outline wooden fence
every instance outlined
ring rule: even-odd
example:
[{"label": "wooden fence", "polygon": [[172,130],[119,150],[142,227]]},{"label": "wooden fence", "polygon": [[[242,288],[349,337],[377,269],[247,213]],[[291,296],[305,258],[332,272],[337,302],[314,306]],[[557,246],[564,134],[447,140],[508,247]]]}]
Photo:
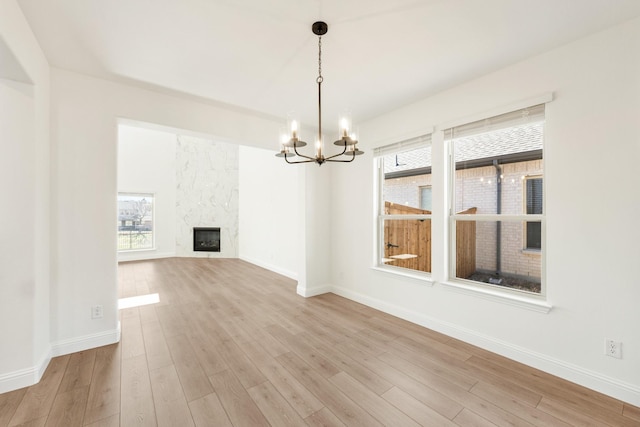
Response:
[{"label": "wooden fence", "polygon": [[[467,278],[473,274],[476,270],[476,221],[456,221],[456,277],[461,278]],[[463,211],[457,213],[459,214],[475,214],[478,208],[474,207]]]},{"label": "wooden fence", "polygon": [[[431,272],[431,254],[432,250],[431,237],[431,219],[419,220],[385,220],[384,225],[384,256],[386,264],[420,271]],[[458,221],[456,228],[457,252],[456,257],[457,261],[456,272],[457,277],[467,277],[475,272],[475,222]],[[385,215],[404,215],[431,214],[431,211],[410,207],[389,202],[385,202]],[[472,208],[459,213],[462,214],[475,214],[478,209]]]},{"label": "wooden fence", "polygon": [[[388,259],[387,264],[405,268],[427,272],[431,272],[431,219],[423,220],[386,220],[384,224],[384,243],[385,247],[384,258]],[[390,215],[402,215],[431,214],[431,211],[419,209],[407,206],[385,202],[385,214]],[[398,256],[413,256],[410,258],[392,258]]]}]

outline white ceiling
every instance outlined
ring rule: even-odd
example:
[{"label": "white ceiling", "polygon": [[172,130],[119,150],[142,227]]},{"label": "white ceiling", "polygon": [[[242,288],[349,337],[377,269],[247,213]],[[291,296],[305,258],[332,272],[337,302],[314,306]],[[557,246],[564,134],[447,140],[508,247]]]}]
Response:
[{"label": "white ceiling", "polygon": [[317,38],[311,31],[311,24],[317,20],[327,21],[330,30],[323,38],[323,117],[326,125],[348,109],[356,121],[362,121],[403,105],[640,15],[640,0],[215,0],[17,0],[52,66],[96,76],[181,92],[279,117],[294,111],[309,124],[314,124],[317,113]]}]

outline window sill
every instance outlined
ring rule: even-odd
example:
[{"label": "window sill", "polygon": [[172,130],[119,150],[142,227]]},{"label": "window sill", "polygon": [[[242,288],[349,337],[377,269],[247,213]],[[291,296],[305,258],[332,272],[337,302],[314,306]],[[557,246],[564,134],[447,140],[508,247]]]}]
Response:
[{"label": "window sill", "polygon": [[154,247],[152,248],[130,249],[124,250],[120,250],[116,252],[119,254],[131,253],[150,252],[158,250]]},{"label": "window sill", "polygon": [[542,253],[543,252],[539,249],[523,249],[522,248],[521,253],[531,255],[535,255],[540,256]]},{"label": "window sill", "polygon": [[373,270],[380,271],[385,273],[417,280],[428,286],[433,286],[434,283],[430,274],[397,267],[387,266],[381,265],[377,265],[370,268]]},{"label": "window sill", "polygon": [[530,297],[503,292],[497,290],[489,289],[453,282],[437,282],[446,288],[453,291],[486,299],[493,301],[502,303],[546,314],[550,312],[553,307],[545,301],[534,297]]}]

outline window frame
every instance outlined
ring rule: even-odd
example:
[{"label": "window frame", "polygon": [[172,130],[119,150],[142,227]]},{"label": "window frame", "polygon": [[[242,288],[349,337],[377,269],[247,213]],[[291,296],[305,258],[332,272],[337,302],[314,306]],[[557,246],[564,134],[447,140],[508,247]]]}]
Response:
[{"label": "window frame", "polygon": [[[456,213],[456,165],[454,153],[454,142],[456,138],[453,134],[448,136],[448,131],[452,132],[454,128],[461,125],[455,125],[443,130],[445,149],[447,153],[447,159],[445,167],[447,168],[447,218],[446,222],[448,229],[447,236],[448,254],[446,274],[446,280],[447,284],[473,292],[475,290],[500,297],[515,298],[523,297],[523,300],[529,300],[537,302],[546,301],[547,295],[546,276],[545,272],[546,266],[546,231],[544,210],[542,214],[526,214],[526,199],[523,198],[524,209],[522,214],[480,214],[468,215]],[[531,292],[457,277],[456,270],[457,266],[456,225],[460,221],[472,221],[477,224],[481,222],[541,222],[541,248],[533,250],[524,248],[520,251],[527,254],[541,255],[540,282],[540,293]],[[543,207],[546,193],[545,167],[543,162],[542,169],[542,174],[531,175],[542,179],[542,188]],[[501,114],[512,114],[528,107],[521,107]],[[494,116],[489,115],[466,123],[484,120],[488,120]],[[543,304],[539,308],[546,313],[551,308]],[[522,247],[526,246],[526,224],[523,228],[525,234]],[[544,153],[545,140],[543,133],[542,144],[542,153]],[[546,119],[546,102],[537,104],[545,106],[545,117],[543,123]],[[531,104],[532,108],[536,104]],[[496,114],[495,117],[502,115]]]},{"label": "window frame", "polygon": [[[452,228],[449,208],[451,197],[450,165],[448,147],[445,136],[445,130],[476,121],[533,106],[545,104],[545,111],[554,98],[553,92],[547,92],[492,107],[479,111],[471,112],[459,117],[446,119],[428,128],[422,128],[423,132],[414,132],[407,136],[431,134],[432,168],[433,208],[432,212],[433,240],[437,245],[431,248],[434,253],[440,252],[432,261],[432,277],[411,274],[389,266],[379,266],[381,248],[378,243],[384,230],[379,220],[382,180],[376,153],[377,147],[373,151],[372,173],[373,179],[372,233],[374,233],[374,240],[371,251],[371,268],[378,274],[388,274],[390,279],[406,277],[416,284],[441,287],[443,291],[475,298],[481,298],[501,304],[542,314],[548,314],[553,308],[549,296],[546,279],[546,224],[543,218],[538,218],[542,224],[542,240],[543,254],[537,253],[532,256],[544,256],[541,260],[541,277],[544,288],[540,294],[528,292],[510,292],[508,288],[501,290],[491,287],[478,286],[472,282],[468,283],[450,280],[449,268],[450,262],[450,232]],[[386,138],[377,142],[374,146],[382,148],[403,138]],[[543,190],[543,198],[547,194],[545,186]],[[546,179],[542,184],[546,186]]]},{"label": "window frame", "polygon": [[[535,174],[537,175],[532,175],[524,176],[523,191],[523,211],[526,215],[528,200],[528,195],[527,186],[529,181],[534,180],[540,180],[541,182],[542,199],[541,204],[543,214],[544,212],[544,196],[545,192],[544,187],[545,180],[543,175]],[[525,221],[523,228],[523,251],[530,253],[542,253],[542,229],[541,232],[541,236],[540,247],[529,247],[528,231],[528,227],[529,223],[534,221]]]},{"label": "window frame", "polygon": [[433,211],[433,197],[432,192],[433,184],[429,184],[425,185],[422,185],[418,186],[418,200],[419,204],[421,207],[421,209],[425,209],[422,207],[423,203],[423,194],[422,190],[425,189],[429,189],[430,196],[431,202],[431,208],[427,210],[429,210]]},{"label": "window frame", "polygon": [[400,153],[420,148],[432,147],[432,139],[431,141],[432,130],[420,136],[374,149],[374,169],[376,176],[375,182],[374,197],[376,209],[375,212],[375,225],[376,230],[375,234],[374,269],[402,276],[409,277],[421,280],[424,284],[433,285],[432,272],[428,272],[391,265],[383,262],[385,252],[384,231],[385,221],[392,220],[430,220],[433,225],[432,214],[385,214],[385,202],[383,194],[384,190],[385,175],[384,166],[384,157],[390,155],[396,155]]}]

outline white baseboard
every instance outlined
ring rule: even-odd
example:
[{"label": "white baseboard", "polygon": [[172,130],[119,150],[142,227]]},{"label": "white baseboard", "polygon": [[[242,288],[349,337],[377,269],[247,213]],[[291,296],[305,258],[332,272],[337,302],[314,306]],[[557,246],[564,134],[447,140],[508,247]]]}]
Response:
[{"label": "white baseboard", "polygon": [[112,344],[119,342],[121,333],[120,322],[118,322],[116,329],[101,332],[59,341],[51,345],[51,353],[52,357],[55,357]]},{"label": "white baseboard", "polygon": [[439,320],[418,312],[412,311],[396,305],[341,287],[332,286],[329,291],[338,295],[414,323],[501,355],[516,361],[618,399],[636,406],[640,406],[640,387],[601,374],[564,361],[547,356],[494,338],[460,326]]},{"label": "white baseboard", "polygon": [[298,274],[289,270],[280,267],[275,265],[258,260],[253,258],[240,255],[239,259],[274,272],[289,278],[293,280],[298,280]]},{"label": "white baseboard", "polygon": [[49,364],[50,360],[54,357],[120,342],[120,323],[119,321],[116,329],[60,341],[49,346],[38,362],[34,366],[0,375],[0,393],[4,393],[33,385],[39,382]]},{"label": "white baseboard", "polygon": [[33,385],[40,381],[52,357],[51,354],[51,348],[49,347],[42,356],[35,366],[0,375],[0,393],[4,393],[26,387]]},{"label": "white baseboard", "polygon": [[327,293],[332,292],[333,286],[328,284],[317,286],[310,288],[304,287],[299,284],[296,289],[297,294],[302,296],[306,298],[315,296]]},{"label": "white baseboard", "polygon": [[177,253],[173,252],[163,252],[159,253],[154,251],[132,251],[130,252],[124,252],[118,254],[118,262],[138,261],[145,260],[167,258],[175,257]]}]

